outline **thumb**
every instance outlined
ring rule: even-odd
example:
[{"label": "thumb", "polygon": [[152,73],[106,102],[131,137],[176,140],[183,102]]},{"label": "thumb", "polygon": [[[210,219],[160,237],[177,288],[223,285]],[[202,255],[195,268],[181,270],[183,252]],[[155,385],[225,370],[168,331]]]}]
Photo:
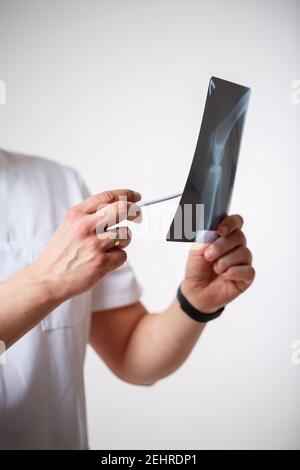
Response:
[{"label": "thumb", "polygon": [[205,259],[204,254],[205,250],[207,249],[210,244],[205,243],[200,244],[194,243],[189,253],[188,258],[186,269],[186,278],[192,278],[199,282],[200,281],[206,281],[207,277],[211,275],[213,269],[213,265]]}]

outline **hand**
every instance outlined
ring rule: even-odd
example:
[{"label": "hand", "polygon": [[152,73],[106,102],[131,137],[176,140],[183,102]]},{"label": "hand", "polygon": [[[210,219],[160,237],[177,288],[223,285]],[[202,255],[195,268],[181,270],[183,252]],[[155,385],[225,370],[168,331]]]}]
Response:
[{"label": "hand", "polygon": [[225,218],[218,227],[218,232],[220,236],[213,244],[208,244],[196,245],[190,252],[187,264],[185,278],[182,285],[182,292],[193,306],[197,309],[205,313],[211,313],[226,305],[237,297],[252,285],[255,276],[255,272],[252,266],[252,255],[250,251],[246,246],[246,238],[242,231],[243,221],[242,217],[238,215],[234,215]]},{"label": "hand", "polygon": [[[101,278],[109,272],[121,266],[126,260],[127,256],[124,250],[131,241],[131,233],[128,227],[122,227],[112,230],[106,229],[125,219],[137,222],[141,221],[141,210],[135,203],[141,199],[140,194],[129,190],[115,190],[98,194],[83,201],[68,211],[45,251],[29,268],[33,278],[46,281],[52,288],[54,295],[62,301],[88,290]],[[115,247],[115,242],[118,237],[119,245]]]}]

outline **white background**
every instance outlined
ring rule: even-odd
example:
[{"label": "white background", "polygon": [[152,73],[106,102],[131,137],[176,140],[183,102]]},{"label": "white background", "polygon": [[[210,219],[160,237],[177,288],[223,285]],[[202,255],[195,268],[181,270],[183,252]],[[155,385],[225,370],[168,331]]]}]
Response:
[{"label": "white background", "polygon": [[[292,343],[300,338],[300,295],[299,202],[300,196],[299,130],[300,106],[292,103],[292,82],[300,78],[300,5],[299,0],[206,1],[196,0],[50,0],[0,0],[0,78],[7,84],[7,105],[0,105],[0,147],[44,156],[75,167],[82,173],[92,191],[128,186],[141,191],[146,199],[182,190],[191,162],[199,130],[209,78],[214,75],[249,86],[253,89],[231,211],[241,213],[246,221],[245,229],[254,255],[257,279],[250,291],[229,307],[223,318],[210,325],[183,368],[169,378],[150,388],[141,388],[120,383],[89,350],[86,365],[86,377],[90,443],[92,448],[126,449],[149,448],[181,449],[202,448],[300,448],[300,367],[291,363]],[[131,262],[144,289],[143,300],[151,311],[161,311],[171,301],[184,270],[186,246],[165,243],[163,229],[160,240],[136,240],[129,251]]]}]

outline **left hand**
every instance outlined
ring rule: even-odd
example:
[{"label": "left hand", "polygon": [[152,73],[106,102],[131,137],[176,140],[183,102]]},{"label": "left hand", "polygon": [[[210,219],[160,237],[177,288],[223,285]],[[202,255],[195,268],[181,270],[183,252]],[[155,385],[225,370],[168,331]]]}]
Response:
[{"label": "left hand", "polygon": [[242,231],[243,221],[242,217],[238,215],[233,215],[225,218],[220,224],[218,228],[218,232],[220,236],[213,244],[206,244],[196,245],[190,252],[186,268],[185,278],[182,284],[182,292],[190,303],[197,309],[205,313],[211,313],[226,305],[233,300],[250,287],[255,277],[255,271],[252,265],[252,254],[245,244],[247,244],[245,236]]}]

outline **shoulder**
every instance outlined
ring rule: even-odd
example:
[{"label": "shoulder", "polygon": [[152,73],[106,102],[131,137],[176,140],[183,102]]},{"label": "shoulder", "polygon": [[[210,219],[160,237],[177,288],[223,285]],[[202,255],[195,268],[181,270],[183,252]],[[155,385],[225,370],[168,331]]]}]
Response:
[{"label": "shoulder", "polygon": [[41,173],[46,175],[65,176],[74,178],[78,178],[77,172],[72,168],[68,166],[62,165],[55,161],[45,158],[38,156],[34,156],[22,153],[7,151],[0,149],[0,156],[1,166],[5,168],[7,171],[16,172],[21,172],[19,171],[28,172]]},{"label": "shoulder", "polygon": [[6,178],[12,180],[15,185],[17,181],[21,181],[22,185],[30,190],[30,192],[37,192],[41,194],[49,193],[54,196],[69,200],[70,205],[75,204],[88,196],[88,192],[78,172],[73,168],[49,159],[25,154],[0,150],[0,166],[4,169]]}]

